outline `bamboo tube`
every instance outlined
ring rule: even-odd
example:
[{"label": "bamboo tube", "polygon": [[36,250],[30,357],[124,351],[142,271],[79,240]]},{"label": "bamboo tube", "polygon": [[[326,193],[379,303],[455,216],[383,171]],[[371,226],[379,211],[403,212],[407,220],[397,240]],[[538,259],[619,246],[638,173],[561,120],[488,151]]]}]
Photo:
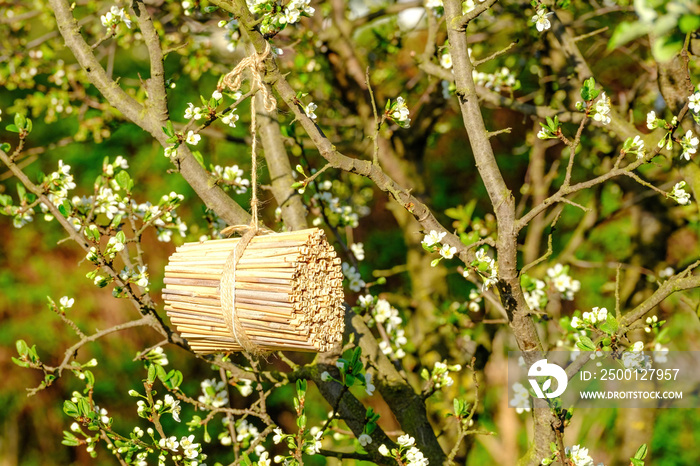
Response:
[{"label": "bamboo tube", "polygon": [[320,229],[312,229],[253,237],[236,265],[234,291],[235,310],[226,310],[226,316],[222,313],[220,295],[221,279],[227,259],[241,239],[234,238],[185,244],[177,248],[166,266],[163,295],[169,317],[178,330],[196,352],[205,353],[239,351],[244,350],[225,319],[235,318],[256,350],[329,351],[334,343],[342,339],[344,317],[341,262]]}]

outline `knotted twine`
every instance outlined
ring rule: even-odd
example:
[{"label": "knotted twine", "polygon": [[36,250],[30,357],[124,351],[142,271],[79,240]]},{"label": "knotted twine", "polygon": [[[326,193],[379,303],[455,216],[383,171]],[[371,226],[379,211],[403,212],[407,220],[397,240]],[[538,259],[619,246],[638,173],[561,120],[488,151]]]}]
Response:
[{"label": "knotted twine", "polygon": [[[226,259],[221,278],[219,288],[222,315],[229,329],[237,342],[246,352],[256,356],[264,353],[248,336],[236,313],[235,300],[236,267],[253,237],[260,234],[268,234],[269,230],[259,228],[257,191],[256,120],[255,96],[252,96],[250,105],[251,111],[251,123],[250,130],[252,138],[251,151],[251,221],[249,225],[230,226],[222,231],[246,231]],[[266,47],[262,54],[255,53],[245,58],[230,72],[224,76],[222,83],[225,87],[234,92],[240,89],[243,71],[248,69],[251,77],[251,89],[261,93],[264,108],[269,112],[273,111],[276,107],[276,99],[271,95],[262,81],[262,77],[265,69],[264,61],[270,54],[270,45],[266,42]]]}]

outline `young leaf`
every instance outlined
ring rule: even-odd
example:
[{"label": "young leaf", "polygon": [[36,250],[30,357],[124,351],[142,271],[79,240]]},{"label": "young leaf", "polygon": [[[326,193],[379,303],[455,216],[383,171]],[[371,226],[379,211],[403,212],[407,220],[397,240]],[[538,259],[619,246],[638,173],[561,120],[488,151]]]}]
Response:
[{"label": "young leaf", "polygon": [[64,403],[63,407],[63,411],[68,415],[72,417],[77,417],[79,413],[78,408],[76,404],[69,400],[65,400]]},{"label": "young leaf", "polygon": [[647,444],[642,444],[638,449],[634,455],[634,459],[642,460],[646,458],[647,452]]},{"label": "young leaf", "polygon": [[579,341],[576,343],[578,347],[582,350],[587,351],[595,351],[595,346],[592,340],[588,337],[584,335],[581,335]]}]

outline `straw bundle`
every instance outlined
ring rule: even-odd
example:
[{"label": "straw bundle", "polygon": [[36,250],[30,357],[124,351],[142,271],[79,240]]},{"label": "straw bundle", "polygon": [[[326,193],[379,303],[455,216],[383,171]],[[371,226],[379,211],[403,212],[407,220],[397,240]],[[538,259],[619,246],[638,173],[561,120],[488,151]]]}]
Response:
[{"label": "straw bundle", "polygon": [[224,265],[241,238],[235,238],[183,244],[171,256],[165,270],[163,297],[167,314],[180,333],[197,353],[206,353],[248,350],[249,343],[256,352],[279,350],[310,351],[329,351],[334,343],[341,340],[344,327],[344,318],[341,261],[321,230],[314,229],[252,237],[234,268],[232,309],[225,309],[225,290],[221,290],[222,274],[231,272]]}]

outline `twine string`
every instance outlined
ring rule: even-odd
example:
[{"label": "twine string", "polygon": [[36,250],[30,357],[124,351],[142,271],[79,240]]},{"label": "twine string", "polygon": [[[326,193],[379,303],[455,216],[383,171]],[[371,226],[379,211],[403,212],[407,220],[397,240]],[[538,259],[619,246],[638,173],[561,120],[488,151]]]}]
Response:
[{"label": "twine string", "polygon": [[[227,325],[237,342],[243,350],[254,355],[259,355],[264,353],[247,334],[236,312],[235,297],[236,267],[252,238],[259,234],[267,233],[268,231],[259,227],[258,211],[259,203],[257,195],[257,145],[256,112],[255,95],[250,102],[251,114],[251,123],[250,130],[252,139],[251,152],[251,220],[250,225],[228,227],[222,231],[247,230],[228,256],[224,266],[220,283],[220,297],[222,314]],[[262,54],[254,53],[250,56],[244,58],[236,67],[223,78],[223,85],[235,92],[240,88],[243,70],[248,69],[251,76],[251,90],[256,89],[261,95],[264,108],[269,112],[275,109],[277,104],[276,100],[267,89],[262,80],[264,69],[264,61],[270,53],[270,45],[266,42],[266,47]]]}]

